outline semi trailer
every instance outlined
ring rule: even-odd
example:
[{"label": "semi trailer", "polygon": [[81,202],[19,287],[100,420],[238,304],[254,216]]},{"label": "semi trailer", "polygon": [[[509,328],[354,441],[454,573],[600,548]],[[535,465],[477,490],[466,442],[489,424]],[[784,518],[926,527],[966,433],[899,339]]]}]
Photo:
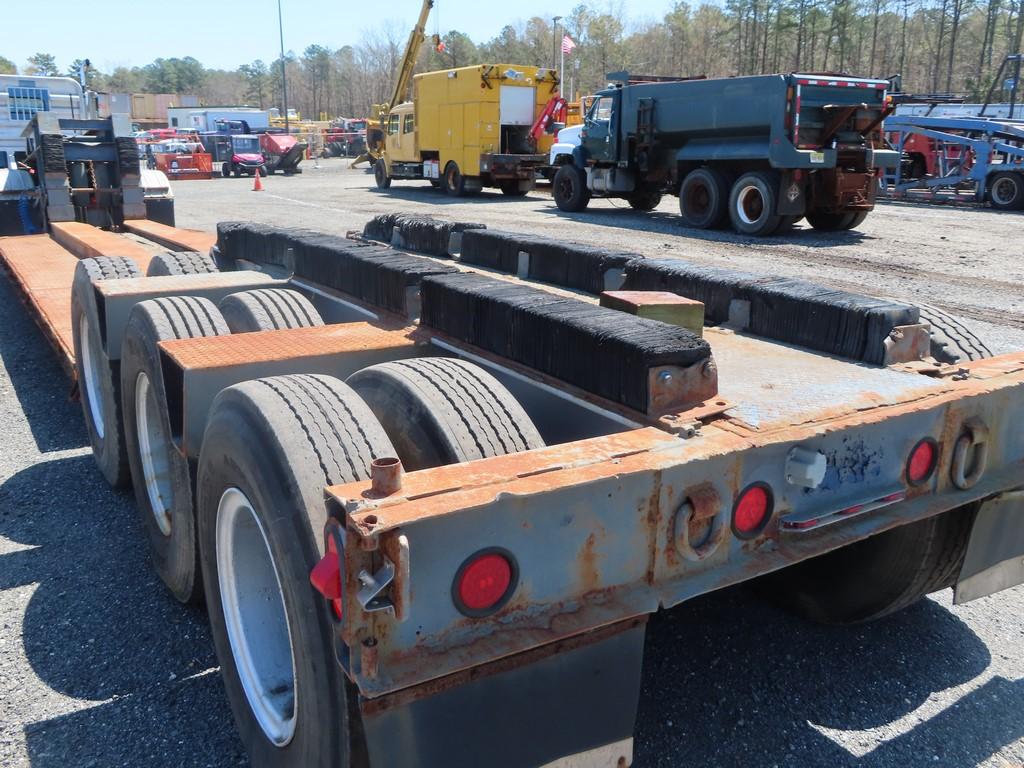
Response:
[{"label": "semi trailer", "polygon": [[608,75],[614,85],[598,93],[584,121],[580,146],[555,174],[552,196],[561,211],[584,211],[592,197],[624,198],[636,210],[654,210],[665,194],[677,195],[684,225],[704,229],[730,225],[739,233],[762,237],[786,229],[804,217],[817,230],[841,230],[857,227],[874,207],[878,170],[896,167],[900,156],[885,144],[881,123],[891,107],[886,100],[887,81],[833,75],[785,74],[716,79],[636,82],[625,72]]},{"label": "semi trailer", "polygon": [[[110,484],[134,486],[140,522],[159,575],[178,601],[205,600],[229,703],[253,764],[308,766],[629,766],[646,621],[651,613],[725,586],[757,579],[763,592],[811,619],[835,623],[876,620],[950,585],[958,603],[1024,582],[1024,353],[940,363],[929,355],[933,333],[919,308],[789,280],[409,217],[395,217],[372,230],[432,251],[429,257],[367,241],[245,223],[223,223],[209,254],[172,228],[138,228],[176,251],[123,259],[114,233],[82,261],[60,257],[46,236],[0,239],[0,254],[28,293],[64,291],[87,431],[98,467]],[[38,266],[43,254],[66,275],[63,289]],[[457,233],[460,259],[442,258]]]}]

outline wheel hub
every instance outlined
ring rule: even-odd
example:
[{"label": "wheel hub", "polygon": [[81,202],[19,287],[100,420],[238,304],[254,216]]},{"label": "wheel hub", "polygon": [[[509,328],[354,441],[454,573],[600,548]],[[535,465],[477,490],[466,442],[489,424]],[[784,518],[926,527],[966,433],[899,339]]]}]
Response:
[{"label": "wheel hub", "polygon": [[760,189],[756,186],[751,184],[743,187],[740,192],[737,198],[737,213],[742,221],[746,224],[751,225],[757,222],[763,214],[764,208],[764,201]]},{"label": "wheel hub", "polygon": [[84,378],[83,383],[86,397],[95,431],[101,440],[105,435],[105,429],[103,405],[99,387],[100,375],[98,368],[99,362],[99,352],[93,348],[93,340],[90,334],[86,316],[83,314],[80,320],[79,331],[81,341],[82,371]]},{"label": "wheel hub", "polygon": [[140,372],[136,380],[135,398],[136,432],[144,481],[151,508],[161,533],[166,536],[171,535],[171,511],[173,500],[173,490],[170,471],[171,458],[170,453],[171,448],[160,417],[159,406],[146,372]]}]

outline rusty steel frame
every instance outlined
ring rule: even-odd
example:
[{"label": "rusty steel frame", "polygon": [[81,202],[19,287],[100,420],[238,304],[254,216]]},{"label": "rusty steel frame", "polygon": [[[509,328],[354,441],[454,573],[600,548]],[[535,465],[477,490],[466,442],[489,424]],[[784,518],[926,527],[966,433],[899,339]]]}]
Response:
[{"label": "rusty steel frame", "polygon": [[[941,387],[910,392],[902,402],[841,412],[831,408],[807,413],[800,423],[758,431],[724,418],[706,425],[699,434],[687,440],[651,427],[513,455],[405,474],[400,493],[379,499],[365,482],[327,488],[344,551],[344,620],[338,624],[339,638],[352,650],[346,670],[365,697],[377,697],[686,600],[700,594],[734,584],[893,528],[1018,487],[1024,477],[1024,434],[1013,427],[1024,415],[1024,355],[1019,353],[967,364],[964,376]],[[697,501],[705,518],[728,520],[736,494],[753,481],[767,482],[775,492],[776,508],[770,524],[754,539],[742,540],[724,530],[715,549],[696,558],[683,556],[677,547],[676,516]],[[444,597],[460,564],[475,551],[499,544],[517,557],[522,581],[511,601],[492,617],[467,619]],[[397,609],[365,612],[355,600],[358,572],[374,572],[394,549],[399,535],[406,541],[408,584],[394,583],[391,594],[407,601]],[[838,476],[815,490],[785,484],[781,473],[788,453],[796,446],[825,453]],[[957,488],[952,465],[962,434],[980,421],[988,430],[987,469],[972,487]],[[904,467],[911,448],[924,436],[934,437],[940,449],[938,472],[923,486],[908,487]],[[849,515],[830,525],[805,531],[783,529],[780,518],[815,510]],[[901,502],[872,508],[863,505],[899,492]],[[721,501],[713,512],[706,509],[710,489]],[[372,660],[363,658],[362,649],[372,649]]]}]

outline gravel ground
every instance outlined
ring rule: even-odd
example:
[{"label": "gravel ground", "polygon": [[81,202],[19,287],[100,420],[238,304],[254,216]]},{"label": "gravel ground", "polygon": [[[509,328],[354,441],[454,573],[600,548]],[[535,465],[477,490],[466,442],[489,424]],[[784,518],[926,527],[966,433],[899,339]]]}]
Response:
[{"label": "gravel ground", "polygon": [[[0,766],[220,766],[246,763],[224,696],[203,612],[176,605],[151,571],[131,496],[108,489],[91,461],[78,404],[69,401],[67,380],[5,278],[0,278],[0,688]],[[947,591],[874,625],[842,629],[816,627],[779,612],[740,587],[705,596],[654,617],[649,626],[637,732],[637,766],[977,766],[1008,768],[1024,762],[1024,587],[954,608]],[[807,230],[760,243],[724,234],[682,237],[666,201],[655,215],[640,216],[602,203],[569,223],[540,193],[515,201],[489,195],[456,204],[428,190],[396,184],[389,195],[365,191],[372,178],[334,160],[295,178],[270,178],[262,195],[250,193],[246,179],[177,184],[179,225],[210,229],[220,219],[245,218],[339,232],[360,227],[368,215],[400,207],[520,229],[786,274],[912,299],[920,296],[976,320],[985,320],[994,348],[1024,347],[1023,269],[1015,236],[1021,219],[989,212],[887,205],[868,218],[864,231],[823,238]]]}]

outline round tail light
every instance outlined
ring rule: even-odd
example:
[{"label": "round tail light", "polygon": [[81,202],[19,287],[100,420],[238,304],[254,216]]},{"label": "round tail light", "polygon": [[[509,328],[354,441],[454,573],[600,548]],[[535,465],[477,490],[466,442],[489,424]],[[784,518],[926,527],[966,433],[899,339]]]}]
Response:
[{"label": "round tail light", "polygon": [[452,588],[452,598],[457,608],[462,614],[472,617],[482,617],[494,613],[506,604],[515,590],[518,582],[518,568],[514,557],[504,549],[490,548],[476,553],[463,562],[456,574]]},{"label": "round tail light", "polygon": [[927,437],[919,441],[911,451],[907,461],[906,470],[906,480],[910,486],[920,486],[929,480],[934,473],[937,465],[939,452],[937,443],[933,438]]},{"label": "round tail light", "polygon": [[754,538],[764,530],[770,519],[773,511],[774,501],[772,490],[766,483],[756,482],[746,487],[737,498],[733,507],[732,522],[733,533],[738,537],[744,539]]}]

